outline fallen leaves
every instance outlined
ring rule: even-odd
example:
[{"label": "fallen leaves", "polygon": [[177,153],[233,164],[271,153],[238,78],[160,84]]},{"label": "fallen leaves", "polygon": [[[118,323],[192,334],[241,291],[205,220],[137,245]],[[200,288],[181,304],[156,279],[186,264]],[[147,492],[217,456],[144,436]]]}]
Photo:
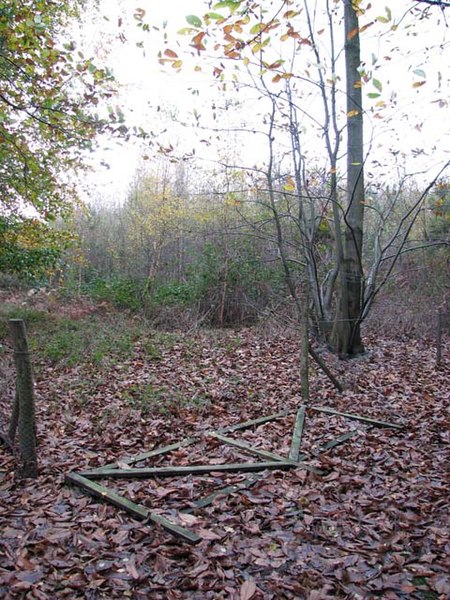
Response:
[{"label": "fallen leaves", "polygon": [[[287,409],[291,415],[229,435],[259,449],[287,455],[299,397],[298,340],[293,336],[264,337],[253,331],[179,334],[175,343],[161,352],[157,361],[149,359],[138,343],[127,360],[104,369],[85,363],[72,366],[36,359],[40,477],[34,482],[16,482],[12,473],[14,461],[6,447],[1,446],[0,513],[0,597],[75,598],[234,599],[305,598],[311,600],[354,597],[424,598],[443,599],[449,595],[447,560],[450,550],[447,516],[448,500],[444,475],[448,462],[448,392],[444,370],[435,369],[434,347],[415,341],[374,340],[371,352],[357,361],[342,363],[327,354],[327,360],[348,386],[343,394],[336,393],[320,373],[312,373],[313,403],[405,425],[403,432],[378,429],[337,416],[308,412],[300,448],[325,475],[321,476],[301,470],[267,472],[246,489],[242,484],[246,475],[235,473],[135,481],[114,481],[114,490],[199,534],[204,540],[194,548],[173,539],[156,524],[138,523],[116,508],[104,505],[63,484],[64,474],[119,461],[118,468],[127,468],[126,457],[197,435],[199,442],[137,464],[142,467],[248,461],[241,449],[224,446],[204,432]],[[211,504],[195,511],[196,500],[226,486],[234,486],[232,493],[218,494]],[[136,390],[166,391],[137,404]],[[356,429],[356,435],[321,453],[324,445]],[[171,397],[170,410],[161,410]]]},{"label": "fallen leaves", "polygon": [[255,594],[257,590],[256,585],[253,579],[251,579],[251,578],[247,580],[241,585],[240,590],[239,596],[240,600],[249,600],[254,597]]}]

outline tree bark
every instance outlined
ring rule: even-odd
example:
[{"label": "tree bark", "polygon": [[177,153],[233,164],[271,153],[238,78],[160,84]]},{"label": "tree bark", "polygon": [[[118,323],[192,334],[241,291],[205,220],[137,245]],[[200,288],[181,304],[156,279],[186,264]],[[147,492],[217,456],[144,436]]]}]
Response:
[{"label": "tree bark", "polygon": [[305,280],[301,325],[301,345],[300,368],[301,390],[301,395],[303,404],[307,405],[309,401],[310,386],[309,385],[309,317],[308,313],[309,305],[309,291],[308,282]]},{"label": "tree bark", "polygon": [[19,472],[22,477],[37,477],[37,463],[35,429],[35,415],[33,381],[32,368],[30,359],[25,325],[23,320],[19,319],[12,319],[8,321],[13,344],[16,369],[16,391],[18,399],[18,424],[19,444],[20,454],[22,462],[21,467]]},{"label": "tree bark", "polygon": [[363,279],[362,256],[364,209],[364,167],[363,144],[363,120],[361,78],[358,69],[360,65],[360,42],[358,17],[352,0],[344,0],[345,57],[346,71],[347,119],[347,197],[346,212],[344,216],[344,250],[343,263],[339,281],[339,301],[332,336],[332,346],[339,355],[344,357],[356,355],[364,352],[360,329],[363,300]]}]

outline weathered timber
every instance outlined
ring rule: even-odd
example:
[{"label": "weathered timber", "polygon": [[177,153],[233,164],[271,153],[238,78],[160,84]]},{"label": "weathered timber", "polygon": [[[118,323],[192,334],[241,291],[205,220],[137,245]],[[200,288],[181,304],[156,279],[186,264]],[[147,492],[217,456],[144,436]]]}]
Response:
[{"label": "weathered timber", "polygon": [[341,435],[334,439],[320,446],[318,450],[312,452],[313,455],[316,456],[338,446],[344,443],[359,433],[359,430],[353,430]]},{"label": "weathered timber", "polygon": [[110,469],[105,472],[81,472],[82,476],[92,480],[104,478],[141,478],[164,477],[170,477],[190,475],[201,475],[213,472],[233,473],[236,472],[255,472],[264,470],[289,469],[295,467],[302,467],[303,465],[287,461],[281,462],[241,463],[206,465],[174,466],[166,467],[123,469]]},{"label": "weathered timber", "polygon": [[288,415],[290,411],[281,411],[281,412],[250,420],[230,426],[218,429],[217,432],[221,434],[234,432],[235,431],[244,429],[249,428],[255,425],[259,425],[282,418]]},{"label": "weathered timber", "polygon": [[15,437],[18,426],[19,420],[20,403],[19,398],[19,393],[16,385],[14,404],[13,402],[13,408],[10,421],[8,432],[9,439],[14,442]]},{"label": "weathered timber", "polygon": [[321,407],[311,406],[310,409],[315,411],[333,415],[340,416],[354,420],[363,422],[368,423],[375,426],[396,429],[403,429],[403,426],[395,424],[373,419],[350,413],[346,413],[338,411],[325,407]]},{"label": "weathered timber", "polygon": [[91,495],[106,501],[115,506],[124,509],[135,518],[139,520],[146,520],[149,515],[149,511],[144,507],[131,501],[101,485],[96,483],[77,473],[72,472],[67,474],[65,478],[66,482],[73,484],[89,492]]},{"label": "weathered timber", "polygon": [[296,417],[294,428],[292,436],[291,445],[289,455],[289,459],[295,461],[299,461],[299,454],[304,424],[305,414],[305,406],[303,405],[299,407],[297,412]]},{"label": "weathered timber", "polygon": [[[198,441],[199,437],[191,437],[179,442],[175,443],[130,457],[123,458],[119,462],[131,465],[144,460],[167,453],[192,444]],[[283,411],[278,413],[273,414],[240,423],[217,430],[219,434],[232,432],[268,422],[287,416],[290,411]],[[88,472],[94,474],[99,474],[103,472],[109,471],[118,467],[117,462],[113,462],[91,470]],[[211,435],[216,432],[206,432],[207,435]]]},{"label": "weathered timber", "polygon": [[152,513],[146,508],[127,499],[113,491],[88,479],[82,475],[75,473],[70,473],[66,475],[66,481],[83,489],[92,495],[126,511],[138,520],[148,520],[160,524],[165,530],[191,544],[195,544],[201,541],[201,538],[196,534],[184,528],[173,523],[163,516]]},{"label": "weathered timber", "polygon": [[[130,457],[126,457],[120,460],[119,462],[130,465],[157,456],[168,453],[172,451],[192,444],[198,441],[198,437],[193,437],[191,438],[187,438],[181,442],[177,442],[163,447],[158,448]],[[94,469],[90,470],[89,473],[101,473],[109,471],[109,470],[118,468],[118,462],[110,463]]]},{"label": "weathered timber", "polygon": [[254,485],[257,481],[261,479],[261,475],[253,475],[253,476],[235,484],[219,489],[193,503],[193,506],[182,510],[181,513],[191,513],[202,508],[209,506],[220,496],[226,496],[239,491],[247,489]]},{"label": "weathered timber", "polygon": [[[14,350],[14,360],[16,368],[16,397],[12,419],[17,419],[17,424],[19,436],[19,445],[21,460],[20,475],[24,477],[37,477],[37,462],[36,445],[34,391],[33,376],[25,324],[22,319],[10,319],[8,322]],[[12,420],[10,428],[11,433],[15,433],[15,425]]]},{"label": "weathered timber", "polygon": [[310,343],[309,348],[309,354],[330,380],[338,391],[342,392],[344,388],[342,385],[333,374],[324,361],[312,347]]},{"label": "weathered timber", "polygon": [[288,460],[286,458],[274,453],[253,447],[239,440],[233,439],[216,432],[212,432],[208,435],[228,445],[236,447],[240,449],[244,452],[262,458],[272,461],[278,461],[285,462]]},{"label": "weathered timber", "polygon": [[290,459],[277,454],[255,448],[235,439],[224,436],[213,431],[210,435],[226,444],[234,446],[249,454],[265,458],[271,461],[279,461],[285,463],[292,463],[292,465],[319,474],[323,473],[316,468],[302,461],[307,458],[305,454],[300,461],[293,461]]},{"label": "weathered timber", "polygon": [[437,317],[437,339],[436,362],[436,367],[440,367],[442,363],[442,354],[443,320],[443,315],[442,310],[439,310]]}]

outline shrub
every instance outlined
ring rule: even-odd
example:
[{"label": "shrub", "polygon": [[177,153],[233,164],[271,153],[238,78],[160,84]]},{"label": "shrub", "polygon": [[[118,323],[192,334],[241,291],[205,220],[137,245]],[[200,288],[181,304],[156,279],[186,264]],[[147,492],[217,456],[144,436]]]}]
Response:
[{"label": "shrub", "polygon": [[133,311],[137,311],[142,307],[143,285],[141,282],[126,278],[116,277],[111,279],[99,278],[93,279],[83,285],[81,291],[86,294],[98,300],[108,301],[118,308],[128,309]]}]

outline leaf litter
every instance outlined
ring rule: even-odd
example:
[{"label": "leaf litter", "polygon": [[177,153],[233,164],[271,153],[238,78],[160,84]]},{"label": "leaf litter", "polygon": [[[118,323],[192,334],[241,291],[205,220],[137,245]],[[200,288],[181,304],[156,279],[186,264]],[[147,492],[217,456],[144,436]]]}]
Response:
[{"label": "leaf litter", "polygon": [[[449,457],[448,388],[444,368],[436,369],[434,347],[425,341],[372,339],[368,355],[350,363],[341,363],[328,353],[326,359],[346,385],[346,391],[339,395],[320,373],[312,371],[312,403],[404,425],[402,432],[376,428],[337,416],[308,411],[300,451],[325,473],[321,476],[301,469],[265,472],[248,487],[240,486],[247,476],[239,473],[107,482],[108,486],[201,535],[201,543],[193,547],[173,538],[158,525],[134,521],[129,515],[63,484],[65,472],[94,469],[112,461],[126,466],[126,457],[197,435],[199,443],[144,461],[136,466],[154,466],[241,462],[250,460],[241,450],[213,440],[206,432],[287,409],[290,415],[253,428],[226,434],[254,447],[287,456],[296,410],[300,402],[298,340],[295,336],[263,336],[253,329],[238,332],[206,332],[178,336],[178,341],[156,361],[148,358],[138,343],[128,359],[105,370],[89,362],[72,366],[36,359],[36,397],[40,471],[37,480],[17,481],[13,475],[14,460],[6,446],[0,446],[0,595],[5,598],[147,598],[162,599],[253,598],[392,598],[443,599],[449,596],[449,561],[448,490],[445,477]],[[238,488],[232,493],[218,494],[210,505],[194,510],[197,499],[233,484]],[[355,429],[356,434],[345,442],[323,451],[323,445]],[[148,400],[135,398],[138,389],[147,390]]]}]

